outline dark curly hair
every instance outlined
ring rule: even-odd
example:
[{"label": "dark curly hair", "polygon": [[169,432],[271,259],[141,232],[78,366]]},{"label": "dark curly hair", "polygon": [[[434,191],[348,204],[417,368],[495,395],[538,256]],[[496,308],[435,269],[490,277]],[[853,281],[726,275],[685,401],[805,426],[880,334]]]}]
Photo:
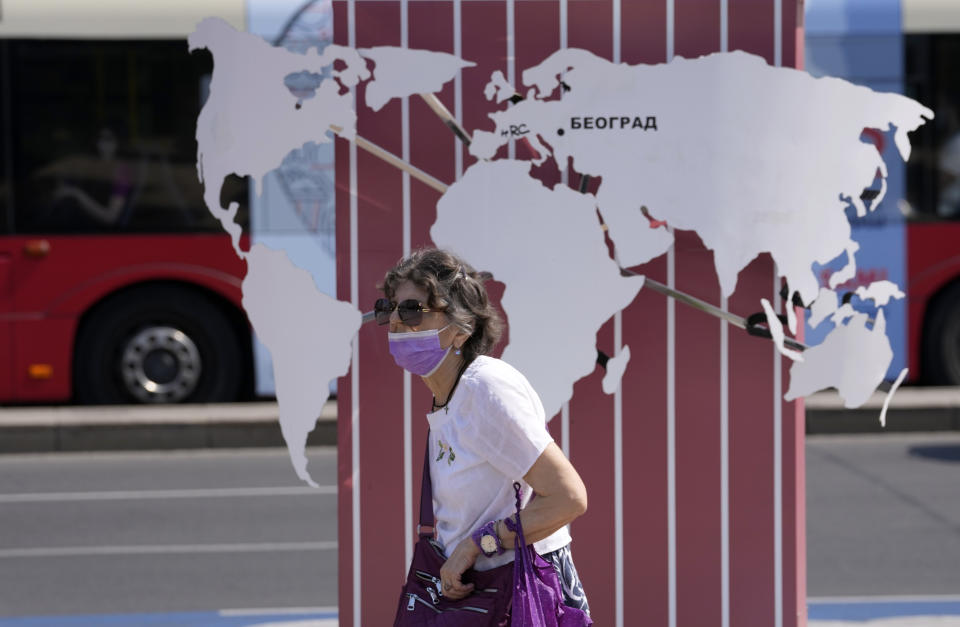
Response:
[{"label": "dark curly hair", "polygon": [[457,256],[447,251],[433,248],[424,248],[414,252],[387,272],[380,287],[388,298],[393,299],[395,291],[400,283],[409,281],[429,293],[427,307],[444,309],[449,320],[463,331],[471,334],[462,347],[463,356],[467,364],[479,355],[488,354],[500,339],[503,328],[503,322],[498,312],[490,303],[483,281],[492,277],[487,273],[479,273]]}]

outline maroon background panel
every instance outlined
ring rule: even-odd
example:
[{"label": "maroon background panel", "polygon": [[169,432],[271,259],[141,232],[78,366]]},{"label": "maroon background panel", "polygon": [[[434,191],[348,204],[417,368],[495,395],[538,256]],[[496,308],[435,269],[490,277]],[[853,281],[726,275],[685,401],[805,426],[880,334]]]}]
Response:
[{"label": "maroon background panel", "polygon": [[[780,445],[783,458],[783,577],[784,625],[791,627],[804,611],[803,413],[800,404],[783,403],[783,440],[774,443],[774,354],[771,345],[732,328],[729,332],[730,587],[731,625],[774,625],[774,447]],[[413,446],[410,461],[403,458],[403,377],[386,350],[383,329],[367,325],[359,333],[359,432],[351,433],[351,373],[340,381],[338,442],[340,594],[340,624],[353,625],[353,498],[360,498],[362,624],[390,624],[405,571],[403,468],[412,465],[414,512],[417,502],[429,394],[415,376],[412,383]],[[666,298],[645,288],[622,314],[622,343],[631,347],[632,359],[622,381],[624,623],[667,627],[669,618]],[[676,303],[676,417],[677,625],[719,625],[721,620],[720,387],[720,322]],[[614,397],[601,392],[602,368],[576,383],[570,407],[570,455],[588,487],[589,511],[573,524],[574,552],[598,626],[616,624],[614,452]],[[359,150],[357,159],[359,288],[360,308],[366,311],[378,295],[376,285],[403,253],[403,185],[401,173]],[[508,74],[506,1],[461,2],[461,57],[478,65],[462,71],[463,125],[468,131],[493,129],[487,114],[498,107],[481,96],[493,70]],[[410,162],[446,183],[455,181],[455,153],[462,150],[464,168],[475,162],[418,97],[409,98]],[[513,13],[516,78],[557,49],[560,42],[560,2],[516,0]],[[666,1],[620,3],[621,60],[630,63],[660,63],[666,59]],[[691,58],[720,49],[719,0],[675,0],[675,54]],[[569,0],[567,43],[612,59],[614,21],[612,0]],[[768,0],[729,0],[729,46],[773,58],[773,3]],[[721,298],[711,255],[695,234],[679,232],[675,250],[676,287],[714,304]],[[454,2],[408,2],[409,47],[454,52]],[[350,300],[350,146],[336,141],[338,298]],[[357,47],[401,44],[401,2],[355,2]],[[402,152],[401,102],[395,99],[375,114],[361,104],[365,91],[358,88],[358,134],[399,156]],[[743,316],[759,310],[759,298],[773,299],[773,263],[764,255],[742,273],[728,309]],[[411,246],[429,245],[439,193],[411,179]],[[798,2],[785,2],[783,18],[783,63],[797,61]],[[347,1],[334,0],[335,42],[347,45]],[[668,278],[665,255],[635,270],[665,284]],[[597,347],[611,356],[615,350],[612,320],[598,332]],[[353,437],[360,438],[360,486],[351,485]],[[561,180],[555,165],[548,163],[533,172],[549,185]],[[437,94],[452,113],[456,107],[453,81]],[[498,304],[503,284],[490,282],[491,298]],[[560,419],[556,416],[548,427],[560,444]],[[783,364],[783,389],[787,389],[789,364]],[[529,157],[519,144],[517,158]]]},{"label": "maroon background panel", "polygon": [[[719,624],[721,617],[721,441],[720,330],[719,320],[679,303],[676,308],[676,364],[677,382],[676,415],[677,541],[677,619],[679,625],[698,624]],[[676,289],[708,302],[720,303],[720,290],[713,264],[713,253],[704,248],[697,236],[690,232],[676,231]]]},{"label": "maroon background panel", "polygon": [[[729,345],[729,386],[730,567],[731,625],[774,625],[774,509],[773,454],[774,440],[773,417],[773,350],[770,344],[731,329]],[[729,310],[742,316],[754,313],[761,298],[773,299],[773,264],[768,255],[763,255],[741,272],[735,293],[729,299]]]},{"label": "maroon background panel", "polygon": [[[613,430],[614,398],[601,390],[603,371],[597,367],[592,374],[576,383],[570,404],[570,459],[581,475],[587,488],[589,503],[588,512],[571,526],[575,539],[591,539],[585,542],[573,541],[573,554],[588,556],[577,560],[577,566],[589,598],[593,617],[598,625],[615,625],[616,589],[614,585],[615,548],[613,541],[615,529],[614,488],[614,435]],[[613,4],[609,0],[583,1],[575,0],[568,3],[568,46],[586,49],[606,59],[612,59]],[[597,335],[597,347],[608,355],[614,355],[613,324],[608,321]],[[571,184],[579,184],[579,177],[571,176]]]},{"label": "maroon background panel", "polygon": [[[454,156],[461,144],[420,97],[411,97],[409,101],[410,119],[410,156],[412,164],[446,183],[452,183],[456,177]],[[454,53],[453,27],[454,19],[452,3],[445,1],[427,1],[409,3],[409,47]],[[424,415],[430,409],[431,393],[415,376],[411,378],[412,439],[411,451],[413,530],[418,523],[419,491],[422,472],[422,454],[426,445],[427,425]],[[412,178],[410,182],[411,204],[410,227],[412,249],[434,245],[429,236],[429,228],[436,220],[436,205],[441,193]],[[437,95],[448,109],[454,111],[454,83],[449,81]]]},{"label": "maroon background panel", "polygon": [[[631,362],[622,380],[623,426],[624,526],[624,553],[632,563],[624,572],[624,614],[628,617],[643,617],[644,624],[653,627],[666,627],[669,623],[668,550],[667,419],[667,347],[666,330],[667,310],[665,297],[651,290],[642,289],[632,304],[623,311],[623,343],[631,347]],[[666,2],[625,2],[621,12],[621,62],[656,64],[666,61]],[[663,284],[667,283],[666,254],[633,270]],[[642,568],[632,567],[633,563],[643,564]]]},{"label": "maroon background panel", "polygon": [[[623,313],[623,342],[631,348],[631,361],[621,383],[623,410],[624,552],[630,566],[624,571],[624,612],[627,617],[642,617],[644,626],[665,627],[669,624],[668,583],[667,395],[667,376],[666,301],[662,295],[648,289],[642,289],[635,300]],[[667,282],[666,255],[633,269],[663,284]]]},{"label": "maroon background panel", "polygon": [[[712,317],[678,303],[676,307],[676,417],[677,625],[719,625],[722,619],[721,565],[721,448],[720,323]],[[720,50],[720,4],[718,0],[675,0],[675,56],[693,58]],[[675,231],[676,289],[711,303],[719,303],[721,297],[712,251],[705,249],[698,236],[691,232]]]}]

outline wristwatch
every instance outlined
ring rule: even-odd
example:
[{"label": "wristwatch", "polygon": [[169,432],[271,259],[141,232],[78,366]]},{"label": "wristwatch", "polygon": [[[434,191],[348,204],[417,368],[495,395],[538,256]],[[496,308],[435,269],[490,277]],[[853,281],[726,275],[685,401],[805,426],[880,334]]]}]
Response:
[{"label": "wristwatch", "polygon": [[496,531],[496,521],[490,521],[473,532],[471,536],[472,540],[486,557],[493,557],[503,554],[505,550],[499,537]]}]

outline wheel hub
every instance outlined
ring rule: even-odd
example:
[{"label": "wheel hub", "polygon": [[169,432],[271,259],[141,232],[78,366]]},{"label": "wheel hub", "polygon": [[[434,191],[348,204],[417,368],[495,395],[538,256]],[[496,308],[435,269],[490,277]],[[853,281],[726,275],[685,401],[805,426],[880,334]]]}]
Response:
[{"label": "wheel hub", "polygon": [[193,340],[179,329],[165,326],[156,326],[143,329],[131,337],[124,345],[121,362],[122,379],[128,392],[142,402],[159,403],[179,402],[188,397],[196,388],[202,369],[200,354]]}]

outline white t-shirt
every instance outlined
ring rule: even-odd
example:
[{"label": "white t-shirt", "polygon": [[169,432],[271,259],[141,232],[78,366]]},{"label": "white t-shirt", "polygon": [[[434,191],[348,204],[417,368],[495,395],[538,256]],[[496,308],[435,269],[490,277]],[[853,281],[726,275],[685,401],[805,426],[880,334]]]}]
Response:
[{"label": "white t-shirt", "polygon": [[[523,506],[529,501],[532,490],[522,479],[552,440],[547,430],[543,406],[538,396],[524,376],[506,362],[487,356],[479,356],[466,368],[447,406],[427,415],[430,426],[430,467],[438,541],[445,547],[448,555],[462,539],[487,522],[515,514],[514,480],[521,482]],[[566,526],[533,545],[541,555],[566,546],[572,540]],[[508,550],[503,555],[489,558],[481,554],[473,568],[484,571],[513,561],[514,551]]]}]

